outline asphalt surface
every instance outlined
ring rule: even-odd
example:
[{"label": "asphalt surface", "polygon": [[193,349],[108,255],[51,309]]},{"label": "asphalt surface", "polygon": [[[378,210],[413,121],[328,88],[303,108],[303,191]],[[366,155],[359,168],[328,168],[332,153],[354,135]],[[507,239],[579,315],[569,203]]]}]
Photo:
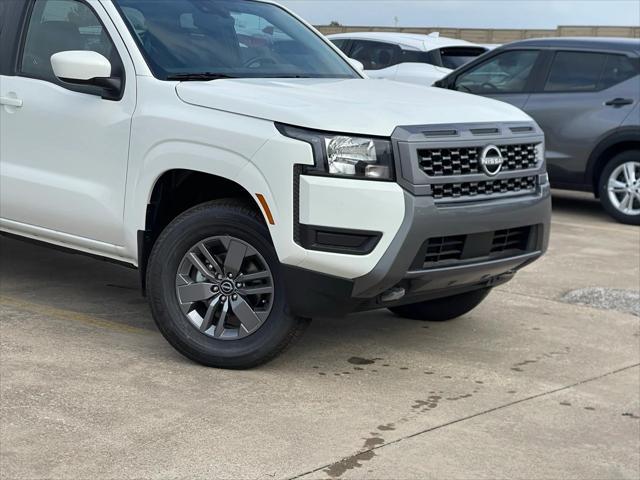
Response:
[{"label": "asphalt surface", "polygon": [[588,195],[557,193],[549,255],[494,292],[479,309],[445,325],[407,321],[382,311],[338,319],[316,319],[300,342],[279,359],[257,370],[239,372],[208,369],[191,363],[175,352],[156,331],[144,300],[138,294],[136,272],[115,265],[7,239],[0,239],[0,478],[5,479],[68,478],[220,478],[229,479],[262,478],[473,479],[640,478],[640,318],[636,315],[640,273],[640,228],[615,224]]}]

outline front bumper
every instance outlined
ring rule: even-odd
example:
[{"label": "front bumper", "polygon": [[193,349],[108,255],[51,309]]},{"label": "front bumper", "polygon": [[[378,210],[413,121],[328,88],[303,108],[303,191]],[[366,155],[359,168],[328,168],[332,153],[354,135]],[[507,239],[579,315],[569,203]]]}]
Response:
[{"label": "front bumper", "polygon": [[[313,270],[283,264],[281,268],[292,313],[304,317],[335,315],[412,303],[454,295],[477,289],[492,287],[510,280],[516,272],[543,255],[548,247],[551,211],[550,186],[546,183],[539,185],[536,194],[481,202],[454,204],[437,204],[431,196],[416,196],[404,191],[405,216],[397,233],[374,268],[365,275],[352,279],[333,276]],[[443,263],[424,268],[416,266],[427,240],[439,237],[474,235],[520,228],[530,226],[530,238],[524,250],[499,258],[489,256],[472,258],[466,261]]]}]

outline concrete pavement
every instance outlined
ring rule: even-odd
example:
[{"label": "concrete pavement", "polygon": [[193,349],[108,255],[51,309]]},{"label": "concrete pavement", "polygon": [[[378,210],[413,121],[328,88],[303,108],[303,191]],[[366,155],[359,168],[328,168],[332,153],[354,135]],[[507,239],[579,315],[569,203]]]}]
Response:
[{"label": "concrete pavement", "polygon": [[603,214],[598,204],[582,194],[558,193],[556,199],[550,254],[493,293],[484,305],[465,317],[442,325],[401,320],[384,311],[357,315],[346,319],[317,319],[295,347],[272,363],[250,372],[233,372],[201,368],[178,355],[156,331],[146,305],[137,292],[137,273],[114,265],[6,239],[0,239],[0,477],[5,478],[368,478],[395,479],[452,478],[640,478],[640,318],[595,300],[592,305],[574,305],[562,300],[570,291],[604,286],[634,295],[640,287],[640,229],[616,224]]}]

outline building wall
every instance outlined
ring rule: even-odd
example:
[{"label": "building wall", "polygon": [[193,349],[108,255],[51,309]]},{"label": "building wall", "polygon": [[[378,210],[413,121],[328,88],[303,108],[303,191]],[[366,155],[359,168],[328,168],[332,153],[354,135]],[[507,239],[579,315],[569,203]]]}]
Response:
[{"label": "building wall", "polygon": [[478,43],[496,43],[501,44],[524,39],[546,37],[588,36],[640,38],[640,27],[570,26],[561,26],[556,29],[550,29],[546,30],[538,29],[521,30],[515,29],[470,29],[448,28],[434,28],[428,27],[416,28],[373,27],[361,26],[319,26],[318,28],[322,33],[327,34],[371,31],[390,32],[398,32],[428,34],[434,32],[438,32],[443,36],[462,39]]}]

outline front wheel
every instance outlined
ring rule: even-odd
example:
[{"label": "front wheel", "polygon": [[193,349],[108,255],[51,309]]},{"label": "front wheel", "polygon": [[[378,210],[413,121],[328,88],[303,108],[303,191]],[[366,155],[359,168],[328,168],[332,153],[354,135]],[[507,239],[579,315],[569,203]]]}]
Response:
[{"label": "front wheel", "polygon": [[163,232],[155,244],[149,260],[147,275],[148,295],[154,319],[163,336],[183,355],[203,365],[222,368],[250,368],[269,361],[285,349],[303,330],[307,322],[289,314],[279,267],[279,262],[266,227],[254,210],[235,201],[217,201],[198,206],[177,217]]},{"label": "front wheel", "polygon": [[640,150],[630,150],[616,155],[607,165],[602,174],[599,186],[599,193],[601,202],[606,211],[619,222],[632,225],[640,225]]},{"label": "front wheel", "polygon": [[389,308],[390,311],[404,318],[415,320],[441,322],[457,318],[473,310],[487,297],[491,290],[487,288],[453,296],[412,304]]}]

